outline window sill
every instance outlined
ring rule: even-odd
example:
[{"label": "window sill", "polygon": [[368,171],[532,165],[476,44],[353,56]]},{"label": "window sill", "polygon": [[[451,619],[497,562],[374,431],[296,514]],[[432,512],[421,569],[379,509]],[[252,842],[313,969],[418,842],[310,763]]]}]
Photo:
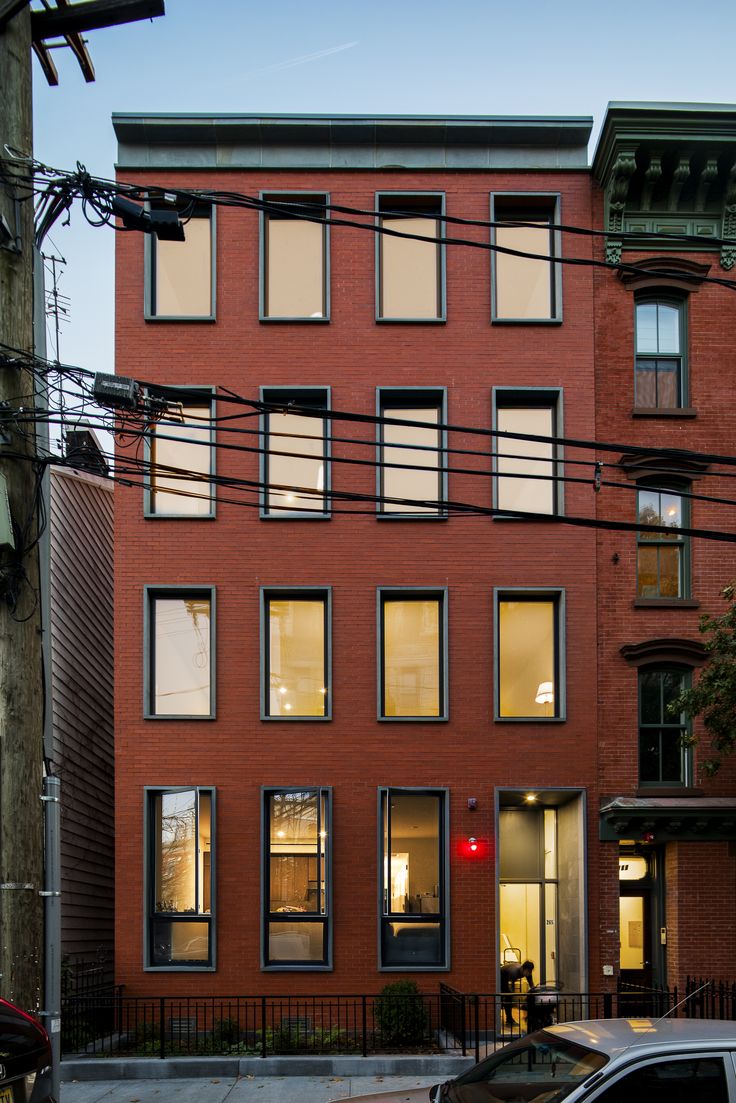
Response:
[{"label": "window sill", "polygon": [[636,792],[637,798],[672,797],[700,798],[703,797],[702,791],[691,787],[680,787],[647,785],[640,787]]},{"label": "window sill", "polygon": [[276,723],[283,722],[287,724],[300,723],[317,723],[319,724],[329,722],[333,719],[331,715],[316,716],[303,716],[299,715],[293,716],[274,716],[262,714],[260,720],[267,723]]},{"label": "window sill", "polygon": [[205,514],[169,514],[144,511],[144,520],[167,521],[209,521],[216,520],[216,514],[213,512]]},{"label": "window sill", "polygon": [[143,972],[150,973],[188,973],[199,972],[197,973],[208,972],[213,973],[217,971],[216,965],[196,965],[182,966],[178,965],[166,966],[152,966],[146,965]]},{"label": "window sill", "polygon": [[214,314],[208,315],[194,315],[190,316],[186,315],[176,316],[146,314],[143,319],[147,322],[158,323],[212,323],[216,322],[216,317]]},{"label": "window sill", "polygon": [[376,519],[380,521],[447,521],[450,516],[446,513],[396,513],[376,512]]},{"label": "window sill", "polygon": [[379,965],[379,972],[447,972],[451,969],[449,965],[441,965],[431,964],[427,965],[406,963],[401,965]]},{"label": "window sill", "polygon": [[333,966],[329,964],[297,963],[288,963],[284,964],[267,964],[261,965],[261,972],[328,972],[333,971]]},{"label": "window sill", "polygon": [[260,520],[281,522],[288,521],[296,521],[300,522],[307,521],[328,521],[332,519],[331,513],[307,513],[301,514],[285,511],[282,513],[268,513],[262,512],[258,515]]},{"label": "window sill", "polygon": [[690,407],[675,408],[633,407],[630,415],[635,418],[687,418],[691,419],[697,417],[697,409]]},{"label": "window sill", "polygon": [[433,724],[446,722],[450,719],[448,715],[436,716],[387,716],[377,715],[377,721],[381,723],[428,723]]},{"label": "window sill", "polygon": [[446,317],[405,318],[401,317],[388,317],[376,316],[375,320],[376,324],[385,325],[401,324],[414,325],[445,325],[447,321]]},{"label": "window sill", "polygon": [[491,321],[491,325],[507,325],[518,326],[522,325],[533,326],[560,326],[562,323],[562,317],[532,319],[522,318],[501,318],[492,316]]},{"label": "window sill", "polygon": [[698,600],[689,598],[636,598],[633,602],[634,608],[690,608],[694,609],[700,607],[700,603]]},{"label": "window sill", "polygon": [[197,721],[213,721],[217,719],[215,712],[208,714],[156,714],[144,712],[143,719],[147,721],[174,721],[178,722]]},{"label": "window sill", "polygon": [[517,717],[494,715],[493,719],[494,723],[511,724],[526,724],[530,725],[534,724],[549,725],[559,724],[566,721],[566,715],[560,716],[543,716]]},{"label": "window sill", "polygon": [[259,323],[272,324],[327,324],[331,320],[329,316],[309,317],[296,316],[292,317],[275,317],[261,315],[259,318]]},{"label": "window sill", "polygon": [[540,515],[540,514],[530,512],[530,516],[523,516],[520,510],[518,514],[508,513],[498,513],[491,516],[491,521],[533,523],[540,523],[547,524],[548,521],[561,520],[565,515],[558,512]]}]

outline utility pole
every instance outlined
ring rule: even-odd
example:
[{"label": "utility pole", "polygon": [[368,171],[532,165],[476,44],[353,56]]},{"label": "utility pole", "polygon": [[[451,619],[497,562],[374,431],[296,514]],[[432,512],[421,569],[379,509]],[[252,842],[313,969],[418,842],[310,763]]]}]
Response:
[{"label": "utility pole", "polygon": [[[13,524],[15,547],[0,546],[0,994],[28,1010],[36,1011],[41,1007],[43,927],[43,808],[41,800],[43,765],[43,696],[38,554],[36,539],[36,477],[32,461],[36,452],[32,431],[21,434],[14,425],[12,410],[33,407],[33,381],[27,372],[7,362],[13,354],[0,346],[4,362],[0,364],[0,473],[4,476]],[[0,213],[5,221],[0,228],[0,342],[28,353],[33,347],[33,204],[19,199],[28,189],[12,177],[29,172],[27,163],[7,159],[6,145],[26,156],[32,156],[31,13],[26,6],[11,17],[0,34],[0,155],[6,158],[0,185]]]},{"label": "utility pole", "polygon": [[[28,0],[0,0],[0,994],[27,1010],[45,1014],[54,1044],[54,1062],[58,1084],[59,928],[59,797],[57,780],[48,777],[42,804],[44,764],[44,699],[48,722],[52,705],[44,679],[37,518],[39,487],[34,463],[37,453],[34,429],[28,429],[28,412],[34,410],[35,377],[13,362],[13,350],[19,350],[26,358],[34,353],[34,239],[33,206],[26,181],[33,155],[31,50],[35,54],[49,85],[59,81],[48,40],[71,50],[88,82],[96,79],[83,32],[164,15],[164,0],[88,0],[70,5],[67,0],[31,12]],[[24,409],[24,432],[15,424],[12,412]],[[46,816],[46,883],[44,879],[44,807]],[[9,508],[13,534],[1,523]],[[45,953],[43,900],[47,902]],[[41,995],[45,967],[45,1000]]]}]

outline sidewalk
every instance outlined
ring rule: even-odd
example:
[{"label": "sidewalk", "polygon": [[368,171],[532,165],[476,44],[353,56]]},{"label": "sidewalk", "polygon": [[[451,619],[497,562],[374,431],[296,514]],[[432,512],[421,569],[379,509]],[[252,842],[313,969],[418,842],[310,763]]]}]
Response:
[{"label": "sidewalk", "polygon": [[68,1059],[61,1063],[61,1103],[226,1103],[325,1103],[371,1093],[426,1088],[460,1074],[474,1064],[474,1058],[443,1054],[427,1055],[320,1056],[253,1058],[181,1058],[162,1061],[154,1058],[134,1059]]},{"label": "sidewalk", "polygon": [[338,1077],[318,1076],[217,1077],[205,1078],[75,1081],[62,1083],[61,1103],[226,1103],[311,1103],[324,1103],[370,1093],[430,1086],[437,1082],[437,1077],[383,1076]]}]

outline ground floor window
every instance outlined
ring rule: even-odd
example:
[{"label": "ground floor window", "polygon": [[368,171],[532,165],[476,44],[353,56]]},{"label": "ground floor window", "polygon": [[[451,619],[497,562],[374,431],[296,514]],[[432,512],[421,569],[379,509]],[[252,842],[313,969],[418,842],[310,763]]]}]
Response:
[{"label": "ground floor window", "polygon": [[446,968],[448,963],[446,818],[447,793],[443,790],[383,789],[380,793],[380,963],[382,968]]},{"label": "ground floor window", "polygon": [[147,966],[153,968],[211,968],[214,964],[213,933],[213,814],[214,790],[194,787],[149,791],[147,812],[149,855],[148,885],[149,911],[147,927]]},{"label": "ground floor window", "polygon": [[330,966],[330,790],[321,788],[269,790],[264,791],[264,902],[263,965],[272,968],[325,968]]}]

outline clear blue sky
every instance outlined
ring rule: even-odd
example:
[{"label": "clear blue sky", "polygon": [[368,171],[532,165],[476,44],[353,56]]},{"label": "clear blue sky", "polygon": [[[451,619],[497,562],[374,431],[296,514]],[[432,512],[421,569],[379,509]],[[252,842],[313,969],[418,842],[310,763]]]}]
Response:
[{"label": "clear blue sky", "polygon": [[[61,85],[50,89],[34,61],[35,151],[37,158],[60,168],[73,168],[79,159],[94,175],[112,176],[116,150],[110,119],[112,111],[160,111],[591,115],[595,118],[594,141],[608,100],[656,100],[730,102],[736,100],[733,46],[736,39],[735,0],[627,0],[606,4],[580,0],[503,0],[420,0],[376,0],[371,4],[332,0],[316,5],[297,0],[263,3],[235,0],[166,0],[167,15],[156,20],[92,32],[87,36],[98,79],[87,86],[70,51],[54,50]],[[113,371],[113,230],[88,228],[76,207],[68,229],[57,224],[44,250],[58,249],[67,260],[60,290],[71,297],[71,323],[62,328],[61,359],[95,370]]]}]

